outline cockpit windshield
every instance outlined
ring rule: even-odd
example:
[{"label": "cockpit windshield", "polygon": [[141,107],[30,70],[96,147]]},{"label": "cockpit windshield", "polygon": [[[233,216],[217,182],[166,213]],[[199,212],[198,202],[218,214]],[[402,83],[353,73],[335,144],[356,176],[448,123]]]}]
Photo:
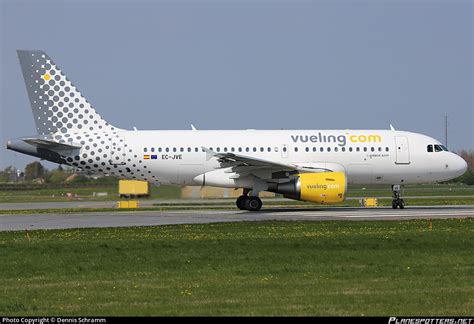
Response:
[{"label": "cockpit windshield", "polygon": [[431,145],[427,145],[427,152],[435,152],[448,151],[448,150],[444,145],[438,144],[429,144]]}]

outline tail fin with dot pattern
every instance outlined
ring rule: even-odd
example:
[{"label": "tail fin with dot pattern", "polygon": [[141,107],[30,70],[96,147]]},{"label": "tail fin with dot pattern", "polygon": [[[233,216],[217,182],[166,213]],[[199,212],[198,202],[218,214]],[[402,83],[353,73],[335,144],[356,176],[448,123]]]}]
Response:
[{"label": "tail fin with dot pattern", "polygon": [[37,130],[40,135],[51,134],[61,134],[81,132],[102,132],[118,130],[116,128],[105,121],[82,95],[61,70],[44,51],[36,50],[19,50],[17,51]]}]

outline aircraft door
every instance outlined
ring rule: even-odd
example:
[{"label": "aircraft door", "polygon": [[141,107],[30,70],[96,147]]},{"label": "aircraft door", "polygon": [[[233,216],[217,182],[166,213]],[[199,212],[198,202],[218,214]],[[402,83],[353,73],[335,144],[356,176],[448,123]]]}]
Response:
[{"label": "aircraft door", "polygon": [[409,146],[408,142],[408,138],[404,136],[395,136],[396,152],[396,164],[409,164],[410,162]]}]

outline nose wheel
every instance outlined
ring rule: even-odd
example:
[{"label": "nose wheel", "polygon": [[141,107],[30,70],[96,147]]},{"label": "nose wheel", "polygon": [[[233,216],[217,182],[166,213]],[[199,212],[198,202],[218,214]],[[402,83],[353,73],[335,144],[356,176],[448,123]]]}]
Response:
[{"label": "nose wheel", "polygon": [[261,199],[258,197],[254,196],[242,195],[236,200],[236,204],[239,209],[242,210],[255,211],[259,211],[263,205]]},{"label": "nose wheel", "polygon": [[393,185],[392,188],[393,195],[392,206],[393,209],[397,209],[398,208],[403,209],[405,208],[405,204],[404,200],[400,198],[401,186],[399,185]]}]

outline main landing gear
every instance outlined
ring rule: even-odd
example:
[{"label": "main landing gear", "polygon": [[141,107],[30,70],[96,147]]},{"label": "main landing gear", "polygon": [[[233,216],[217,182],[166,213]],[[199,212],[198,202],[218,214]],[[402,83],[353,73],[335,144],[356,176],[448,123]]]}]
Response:
[{"label": "main landing gear", "polygon": [[261,199],[257,196],[248,196],[249,190],[245,189],[243,195],[239,196],[236,202],[237,207],[241,210],[258,211],[262,208],[262,203]]},{"label": "main landing gear", "polygon": [[400,209],[404,209],[405,208],[405,204],[403,199],[400,198],[401,186],[399,185],[392,185],[393,198],[392,203],[392,207],[393,209],[397,209],[398,206]]}]

